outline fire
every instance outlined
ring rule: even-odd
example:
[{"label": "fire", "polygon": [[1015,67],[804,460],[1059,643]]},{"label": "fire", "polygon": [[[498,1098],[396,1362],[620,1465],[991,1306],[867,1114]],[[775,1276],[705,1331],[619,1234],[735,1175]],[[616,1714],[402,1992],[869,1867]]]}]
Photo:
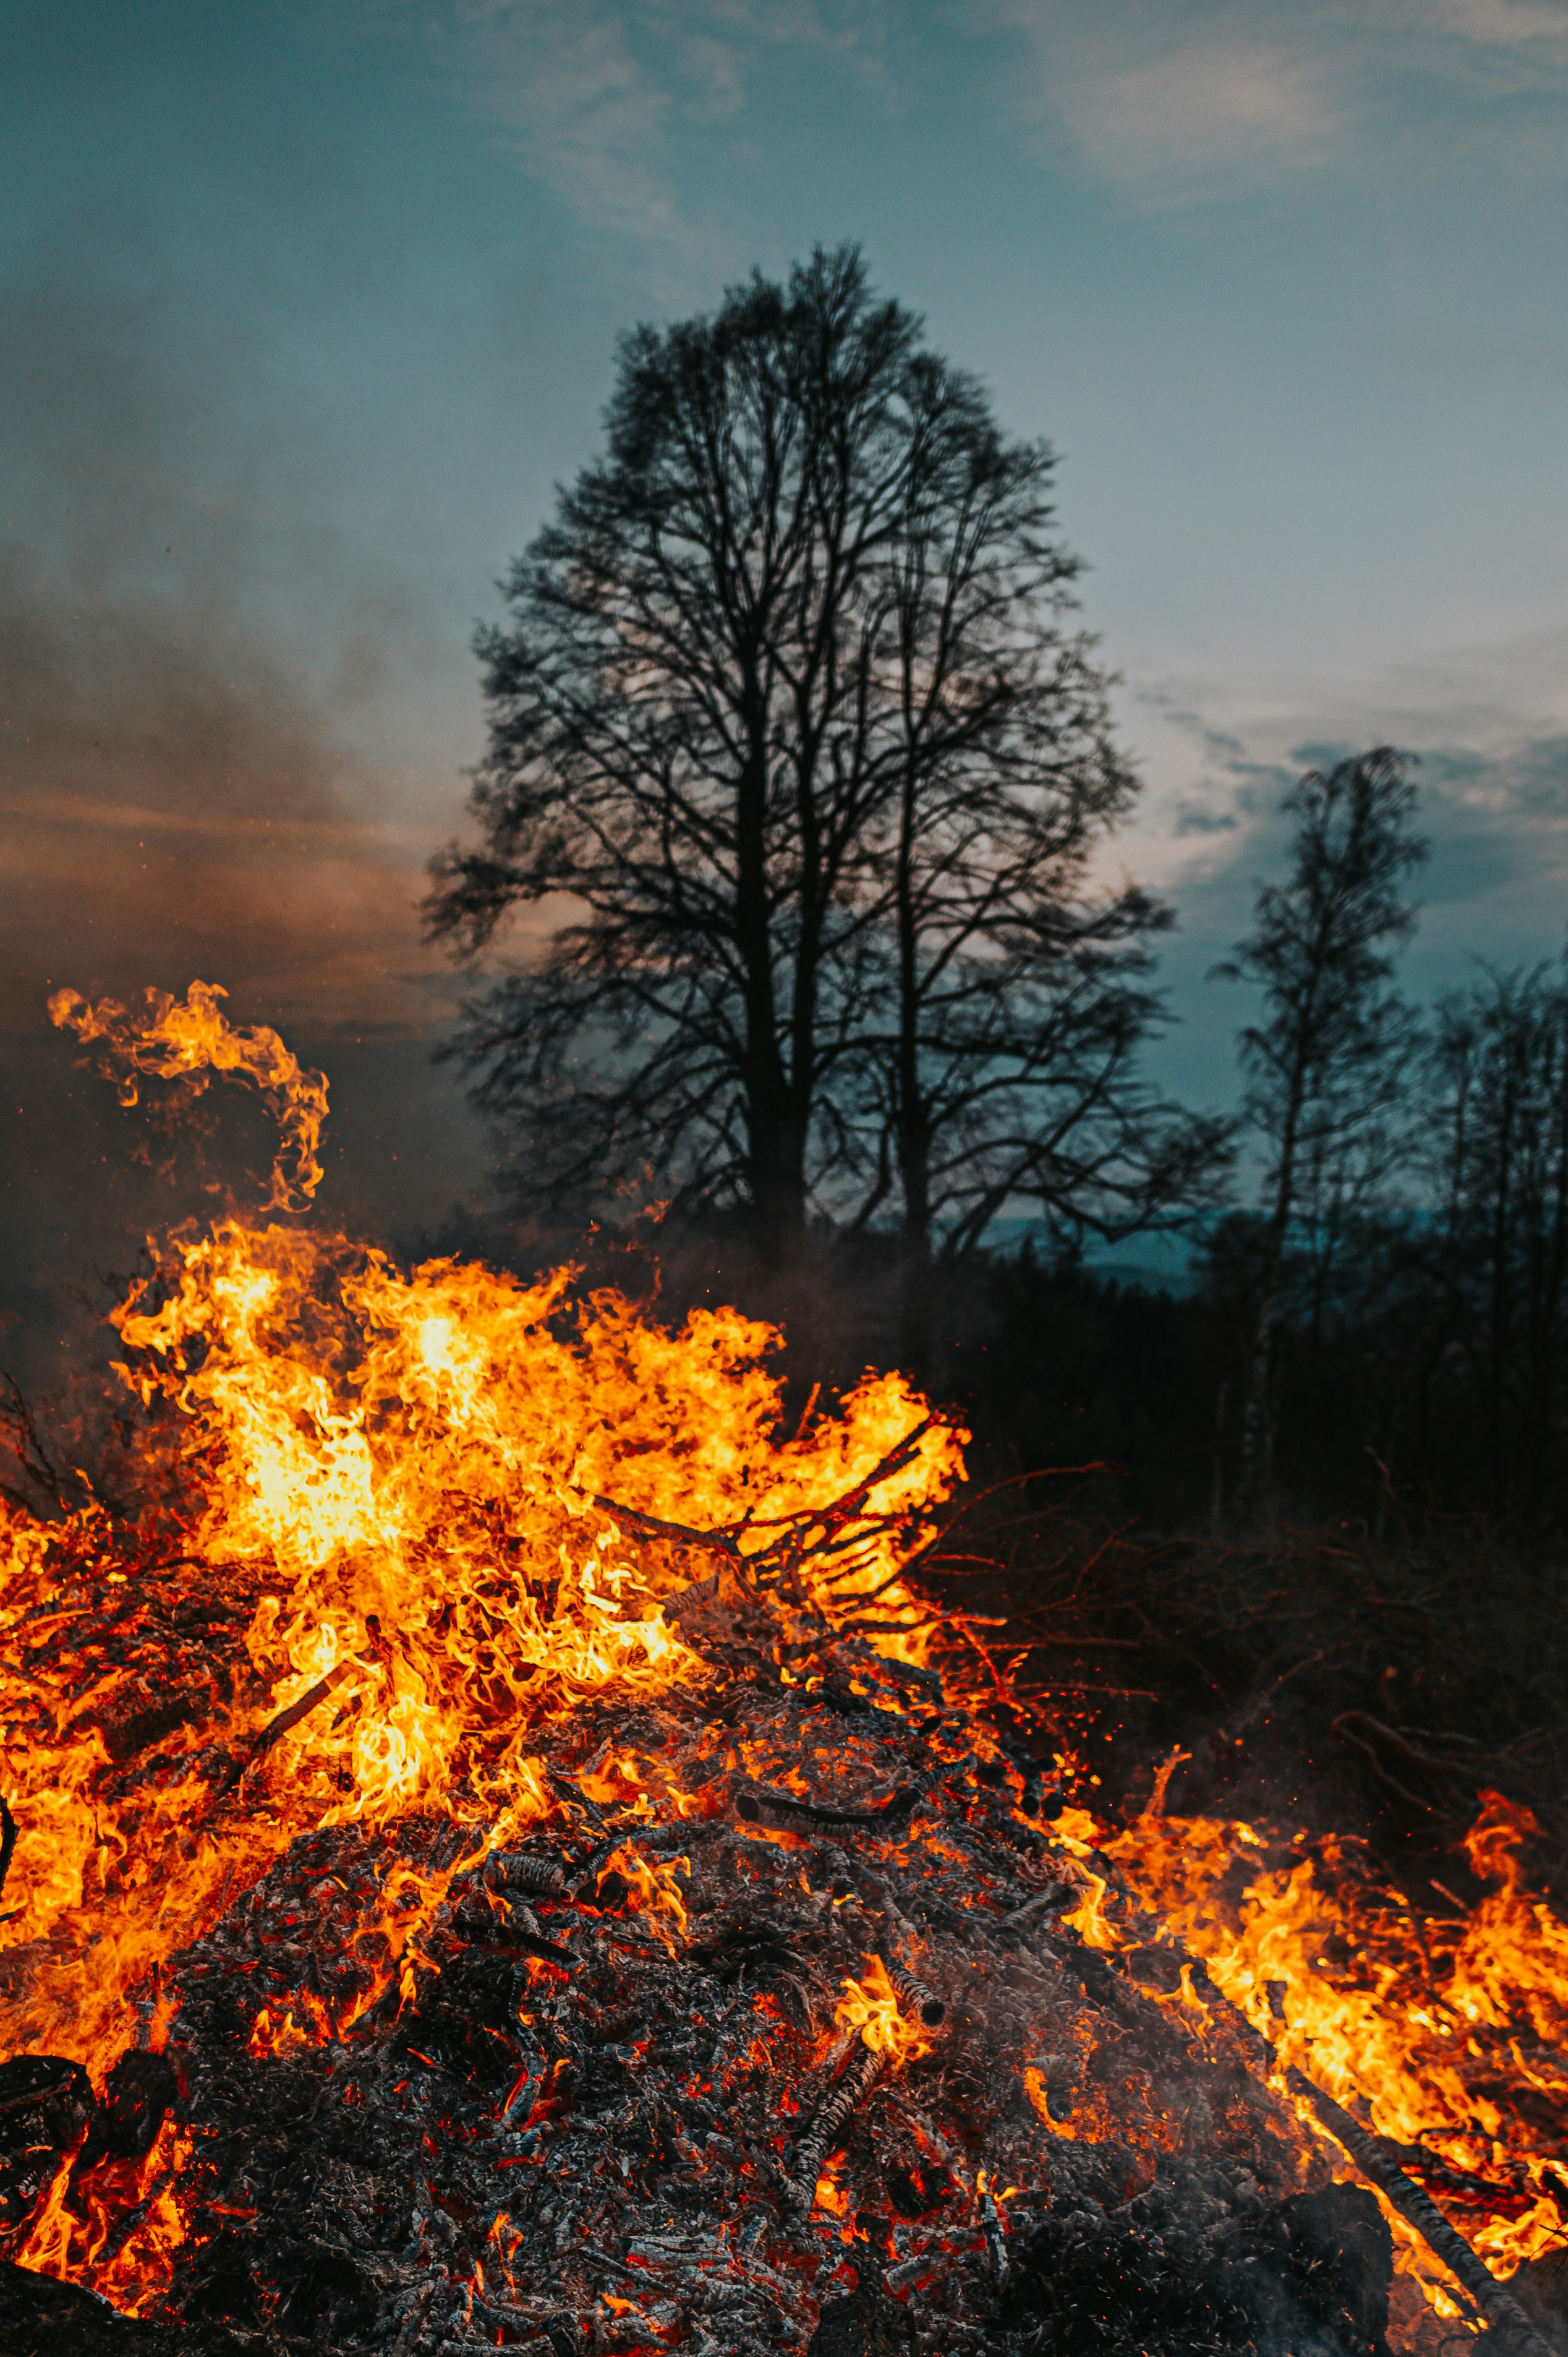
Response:
[{"label": "fire", "polygon": [[[12,2044],[81,2061],[100,2083],[157,2002],[157,1974],[303,1833],[352,1824],[388,1833],[411,1810],[445,1813],[465,1835],[441,1875],[389,1874],[355,1940],[371,1976],[358,2014],[395,1979],[407,1997],[451,1878],[559,1810],[530,1732],[612,1687],[628,1697],[712,1684],[716,1673],[681,1600],[717,1566],[776,1617],[781,1678],[809,1677],[812,1632],[853,1619],[874,1653],[918,1665],[931,1642],[928,1619],[898,1577],[962,1469],[962,1441],[897,1375],[867,1376],[832,1415],[783,1438],[776,1330],[733,1309],[695,1310],[673,1331],[610,1289],[580,1296],[568,1268],[532,1282],[447,1257],[405,1271],[339,1236],[231,1216],[175,1243],[113,1314],[126,1386],[177,1429],[190,1508],[178,1530],[127,1534],[96,1504],[49,1524],[0,1503],[0,1783],[18,1824],[0,1965],[13,1962]],[[315,1190],[327,1089],[267,1028],[231,1028],[214,986],[196,982],[183,1002],[149,990],[145,1013],[59,991],[50,1012],[115,1069],[126,1103],[148,1074],[204,1086],[214,1071],[260,1087],[281,1122],[269,1210],[297,1206]],[[145,1699],[145,1739],[115,1715],[136,1690],[134,1661],[100,1636],[74,1652],[70,1631],[114,1627],[178,1592],[183,1608],[243,1631],[219,1686]],[[686,1921],[674,1865],[625,1849],[615,1859],[634,1905],[669,1939]],[[332,2034],[295,2010],[256,2025],[252,2051],[275,2053]],[[53,2272],[90,2272],[90,2257],[40,2220],[36,2263]],[[581,1789],[624,1800],[636,1761],[601,1763]],[[167,2232],[133,2236],[151,2267]]]},{"label": "fire", "polygon": [[[246,2051],[252,2057],[280,2056],[328,2042],[335,2037],[334,2026],[324,2004],[309,1991],[301,1992],[279,2018],[274,2020],[270,2007],[263,2004],[256,2017]],[[296,2022],[296,2008],[305,2018]]]},{"label": "fire", "polygon": [[[124,2313],[136,2314],[150,2303],[188,2233],[179,2183],[193,2161],[193,2138],[166,2118],[145,2158],[127,2171],[125,2165],[102,2172],[112,2182],[85,2181],[85,2213],[70,2201],[70,2169],[59,2169],[16,2255],[17,2265],[58,2277],[87,2281]],[[135,2220],[136,2233],[125,2237],[121,2222],[127,2213]]]},{"label": "fire", "polygon": [[[273,1174],[269,1208],[295,1209],[312,1196],[324,1173],[316,1154],[327,1112],[326,1076],[305,1069],[274,1029],[263,1026],[237,1028],[229,1023],[216,1002],[228,995],[221,987],[195,980],[183,1002],[151,987],[145,991],[145,1013],[139,1017],[111,998],[91,1005],[81,993],[65,987],[51,996],[48,1009],[56,1027],[71,1029],[84,1044],[94,1046],[117,1082],[122,1105],[136,1104],[141,1076],[187,1080],[199,1093],[213,1071],[252,1082],[268,1097],[280,1121],[280,1149]],[[292,1180],[285,1174],[284,1155],[292,1152],[295,1166]]]},{"label": "fire", "polygon": [[886,2055],[891,2064],[902,2064],[930,2051],[932,2041],[918,2019],[910,2020],[903,2012],[880,1955],[869,1955],[864,1982],[847,1977],[843,1984],[844,1995],[835,2010],[834,2020],[841,2029],[857,2033],[862,2043],[871,2053]]},{"label": "fire", "polygon": [[[113,1314],[124,1384],[178,1441],[184,1507],[129,1529],[96,1502],[48,1524],[0,1503],[0,1785],[16,1822],[0,1961],[16,2047],[81,2062],[100,2085],[129,2048],[161,2053],[174,2008],[164,1968],[246,1898],[289,1845],[332,1829],[365,1864],[321,1883],[357,1978],[328,2002],[300,1988],[249,2012],[249,2055],[270,2068],[349,2040],[372,2007],[412,2008],[442,1968],[444,1926],[478,1868],[542,1826],[593,1827],[592,1873],[573,1898],[675,1952],[688,1940],[692,1864],[649,1837],[650,1819],[703,1834],[707,1787],[683,1792],[622,1734],[563,1775],[541,1732],[607,1698],[627,1708],[724,1685],[723,1629],[738,1613],[764,1633],[780,1688],[822,1684],[813,1652],[825,1635],[853,1637],[852,1698],[896,1710],[873,1671],[924,1672],[936,1625],[903,1577],[963,1471],[964,1435],[895,1374],[868,1375],[838,1406],[785,1436],[774,1329],[731,1308],[693,1310],[677,1328],[564,1268],[532,1280],[444,1256],[411,1269],[334,1233],[231,1216],[176,1239]],[[1502,2098],[1512,2086],[1567,2099],[1568,1931],[1525,1887],[1519,1853],[1533,1824],[1501,1795],[1487,1794],[1468,1852],[1489,1893],[1466,1917],[1434,1916],[1373,1884],[1345,1845],[1164,1815],[1165,1780],[1148,1813],[1120,1833],[1071,1808],[1048,1825],[1050,1891],[1074,1887],[1067,1928],[1091,1950],[1133,1948],[1123,1889],[1141,1893],[1276,2050],[1426,2172],[1498,2276],[1568,2239],[1568,2169]],[[148,991],[145,1014],[61,991],[50,1013],[117,1068],[127,1103],[145,1075],[204,1085],[216,1071],[260,1087],[281,1123],[267,1211],[297,1211],[316,1189],[328,1088],[268,1028],[235,1029],[199,981],[182,1002]],[[132,2312],[153,2304],[188,2233],[186,2189],[201,2169],[188,2133],[166,2117],[145,2156],[75,2172],[81,2147],[64,2154],[17,2252],[25,2266],[81,2279]],[[858,2094],[930,2050],[943,2002],[873,1953],[835,2007],[837,2086],[795,2158],[822,2212],[843,2213],[832,2140]],[[804,1772],[737,1731],[726,1762],[758,1782],[747,1837],[771,1873],[832,1817]],[[1019,2061],[1029,2104],[1057,2136],[1109,2133],[1062,2090],[1066,2055]],[[199,1630],[188,1687],[156,1692],[139,1665],[142,1627]],[[526,2063],[506,2103],[521,2133],[568,2101],[564,2064]],[[1199,2042],[1212,2018],[1190,1965],[1155,1996]],[[536,1922],[527,1983],[561,1979],[561,1951]],[[400,1848],[400,1825],[446,1821],[440,1851]],[[1438,2269],[1399,2224],[1402,2260],[1442,2298]],[[906,1823],[888,1793],[839,1824]],[[974,2179],[986,2235],[1003,2225],[983,2170]],[[924,1837],[929,1858],[966,1859],[935,1824]]]},{"label": "fire", "polygon": [[614,1874],[626,1885],[628,1902],[654,1923],[671,1948],[687,1929],[688,1914],[676,1879],[679,1872],[690,1873],[690,1858],[649,1863],[630,1845],[616,1848],[597,1881],[601,1897]]},{"label": "fire", "polygon": [[[1476,1874],[1498,1885],[1463,1920],[1414,1908],[1402,1893],[1380,1889],[1343,1843],[1330,1835],[1304,1856],[1306,1835],[1275,1846],[1245,1824],[1148,1815],[1104,1843],[1106,1852],[1278,2053],[1280,2071],[1295,2066],[1375,2132],[1401,2147],[1406,2170],[1427,2180],[1496,2276],[1506,2278],[1522,2263],[1568,2243],[1568,2173],[1554,2137],[1531,2136],[1526,2114],[1505,2103],[1509,2083],[1568,2098],[1561,2051],[1568,2021],[1568,1926],[1523,1889],[1518,1848],[1536,1829],[1528,1811],[1489,1792],[1466,1845]],[[1451,2314],[1440,2268],[1399,2219],[1393,2221],[1402,2263]],[[1255,1870],[1237,1900],[1221,1889],[1238,1861],[1251,1857]],[[1187,1973],[1175,2001],[1200,2005]],[[1264,1865],[1282,1849],[1293,1861]]]}]

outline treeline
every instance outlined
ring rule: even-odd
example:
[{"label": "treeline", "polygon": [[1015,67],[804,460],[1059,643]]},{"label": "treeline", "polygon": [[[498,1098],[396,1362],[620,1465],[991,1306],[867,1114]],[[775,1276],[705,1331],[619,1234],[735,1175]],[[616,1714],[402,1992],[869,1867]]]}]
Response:
[{"label": "treeline", "polygon": [[1396,1536],[1435,1514],[1534,1530],[1568,1523],[1568,963],[1477,973],[1426,1010],[1410,1006],[1391,987],[1393,954],[1414,913],[1394,888],[1421,857],[1402,765],[1382,753],[1304,780],[1290,799],[1298,821],[1292,876],[1260,891],[1257,929],[1218,973],[1262,981],[1262,1016],[1240,1039],[1248,1077],[1236,1193],[1251,1179],[1260,1203],[1206,1214],[1189,1229],[1189,1267],[1170,1289],[1031,1246],[962,1274],[945,1290],[938,1383],[968,1398],[985,1434],[1031,1462],[1108,1459],[1124,1468],[1138,1511],[1155,1524],[1235,1535],[1283,1517],[1304,1523],[1348,1515],[1375,1536]]},{"label": "treeline", "polygon": [[[1568,1269],[1568,983],[1558,968],[1483,976],[1423,1015],[1396,988],[1423,849],[1409,765],[1386,747],[1303,779],[1288,798],[1289,866],[1260,888],[1252,929],[1216,974],[1256,993],[1239,1042],[1246,1092],[1234,1119],[1172,1104],[1149,1083],[1144,1057],[1165,1017],[1153,951],[1171,912],[1140,887],[1099,885],[1096,855],[1137,794],[1109,724],[1110,679],[1075,619],[1076,559],[1055,533],[1049,447],[1006,436],[976,381],[929,349],[915,316],[873,295],[859,253],[848,247],[730,291],[715,312],[625,339],[604,446],[504,583],[508,619],[478,638],[490,735],[472,798],[480,837],[436,861],[428,920],[461,956],[489,959],[453,1042],[497,1131],[503,1191],[521,1222],[615,1230],[658,1203],[670,1285],[702,1296],[701,1268],[822,1336],[821,1363],[897,1356],[922,1383],[967,1397],[998,1448],[1123,1461],[1150,1519],[1238,1531],[1291,1514],[1478,1511],[1540,1523],[1568,1511],[1563,1328]],[[1181,1299],[1093,1276],[1094,1254],[1160,1227],[1188,1235],[1194,1282]]]},{"label": "treeline", "polygon": [[[1270,1367],[1270,1488],[1299,1500],[1335,1502],[1362,1493],[1380,1519],[1398,1500],[1532,1522],[1563,1520],[1568,1503],[1568,974],[1560,963],[1479,977],[1444,997],[1403,1051],[1392,1103],[1347,1183],[1312,1195],[1292,1224],[1279,1273],[1278,1326]],[[1236,1214],[1215,1230],[1203,1251],[1202,1312],[1231,1338],[1254,1330],[1271,1273],[1268,1242],[1256,1220]],[[1238,1483],[1245,1479],[1246,1433],[1227,1430]]]}]

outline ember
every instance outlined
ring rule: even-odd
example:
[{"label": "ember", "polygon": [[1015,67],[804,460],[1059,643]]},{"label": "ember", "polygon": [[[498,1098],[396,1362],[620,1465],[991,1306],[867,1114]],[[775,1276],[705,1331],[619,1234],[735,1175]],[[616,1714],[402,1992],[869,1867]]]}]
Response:
[{"label": "ember", "polygon": [[[1149,1812],[1121,1830],[1047,1795],[994,1668],[911,1584],[967,1438],[890,1374],[783,1437],[770,1330],[730,1310],[696,1312],[675,1333],[563,1271],[534,1285],[446,1259],[402,1275],[384,1254],[299,1227],[228,1220],[175,1244],[116,1314],[126,1383],[180,1435],[184,1509],[5,1517],[0,1659],[5,1698],[6,2061],[0,2068],[0,2314],[16,2349],[178,2345],[188,2351],[447,2353],[516,2344],[566,2357],[612,2351],[796,2352],[1372,2352],[1383,2347],[1397,2235],[1396,2341],[1420,2346],[1429,2311],[1533,2338],[1499,2281],[1566,2244],[1568,1933],[1518,1878],[1519,1814],[1491,1803],[1473,1839],[1496,1895],[1438,1934],[1348,1875],[1335,1846]],[[125,1076],[238,1072],[271,1093],[297,1168],[274,1172],[272,1210],[309,1196],[326,1088],[266,1032],[231,1032],[211,990],[133,1016],[62,995],[55,1011]],[[1485,2259],[1479,2294],[1439,2262],[1400,2186],[1441,2205]]]}]

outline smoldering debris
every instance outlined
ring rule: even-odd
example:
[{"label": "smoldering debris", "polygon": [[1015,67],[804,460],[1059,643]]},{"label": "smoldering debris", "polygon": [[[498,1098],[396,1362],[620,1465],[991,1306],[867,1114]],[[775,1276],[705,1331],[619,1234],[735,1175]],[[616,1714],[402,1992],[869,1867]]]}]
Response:
[{"label": "smoldering debris", "polygon": [[[851,1691],[843,1702],[741,1677],[720,1703],[587,1708],[542,1732],[556,1810],[522,1845],[487,1857],[473,1828],[435,1815],[403,1822],[393,1843],[345,1825],[305,1835],[166,1971],[157,2007],[161,2050],[125,2058],[134,2083],[97,2102],[76,2081],[27,2099],[28,2152],[76,2153],[62,2201],[84,2208],[96,2174],[185,2138],[181,2173],[141,2183],[140,2204],[173,2200],[166,2277],[134,2325],[93,2309],[85,2347],[425,2357],[514,2345],[555,2357],[682,2348],[703,2357],[994,2352],[996,2357],[1162,2357],[1250,2349],[1309,2357],[1363,2357],[1385,2347],[1391,2244],[1372,2196],[1346,2184],[1222,2021],[1199,2040],[1181,2005],[1093,1945],[1090,1878],[1043,1823],[1020,1816],[1021,1775],[973,1717]],[[388,1981],[381,1923],[398,1893],[478,1852],[448,1883],[414,1961]],[[20,2352],[65,2321],[66,2290],[11,2284],[0,2348]],[[758,1792],[790,1795],[798,1821],[767,1824]],[[25,2194],[7,2111],[0,2109],[8,2183]]]}]

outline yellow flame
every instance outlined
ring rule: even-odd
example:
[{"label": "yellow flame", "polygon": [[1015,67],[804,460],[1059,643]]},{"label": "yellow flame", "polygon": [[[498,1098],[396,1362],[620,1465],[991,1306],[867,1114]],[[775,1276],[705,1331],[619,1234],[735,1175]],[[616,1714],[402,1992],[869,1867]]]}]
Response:
[{"label": "yellow flame", "polygon": [[[1294,2065],[1383,2136],[1474,2179],[1522,2177],[1527,2190],[1465,2227],[1491,2272],[1506,2279],[1521,2263],[1568,2242],[1559,2205],[1563,2185],[1551,2144],[1534,2150],[1528,2127],[1466,2082],[1466,2040],[1484,2030],[1497,2040],[1526,2022],[1544,2048],[1560,2048],[1568,2021],[1568,1926],[1524,1890],[1517,1851],[1536,1826],[1527,1809],[1490,1792],[1466,1843],[1475,1873],[1498,1884],[1462,1923],[1417,1920],[1398,1896],[1369,1891],[1344,1846],[1329,1836],[1318,1857],[1260,1872],[1234,1904],[1220,1890],[1238,1853],[1261,1846],[1252,1828],[1209,1819],[1143,1818],[1102,1846],[1207,1967],[1217,1986],[1277,2048],[1282,2066]],[[1402,2266],[1419,2276],[1442,2313],[1455,2313],[1428,2256],[1402,2220],[1393,2220]]]},{"label": "yellow flame", "polygon": [[931,2050],[931,2041],[921,2024],[905,2018],[880,1955],[869,1955],[864,1982],[846,1977],[843,1984],[844,1995],[835,2010],[834,2019],[839,2029],[857,2032],[864,2045],[873,2052],[886,2054],[895,2062],[902,2063]]}]

